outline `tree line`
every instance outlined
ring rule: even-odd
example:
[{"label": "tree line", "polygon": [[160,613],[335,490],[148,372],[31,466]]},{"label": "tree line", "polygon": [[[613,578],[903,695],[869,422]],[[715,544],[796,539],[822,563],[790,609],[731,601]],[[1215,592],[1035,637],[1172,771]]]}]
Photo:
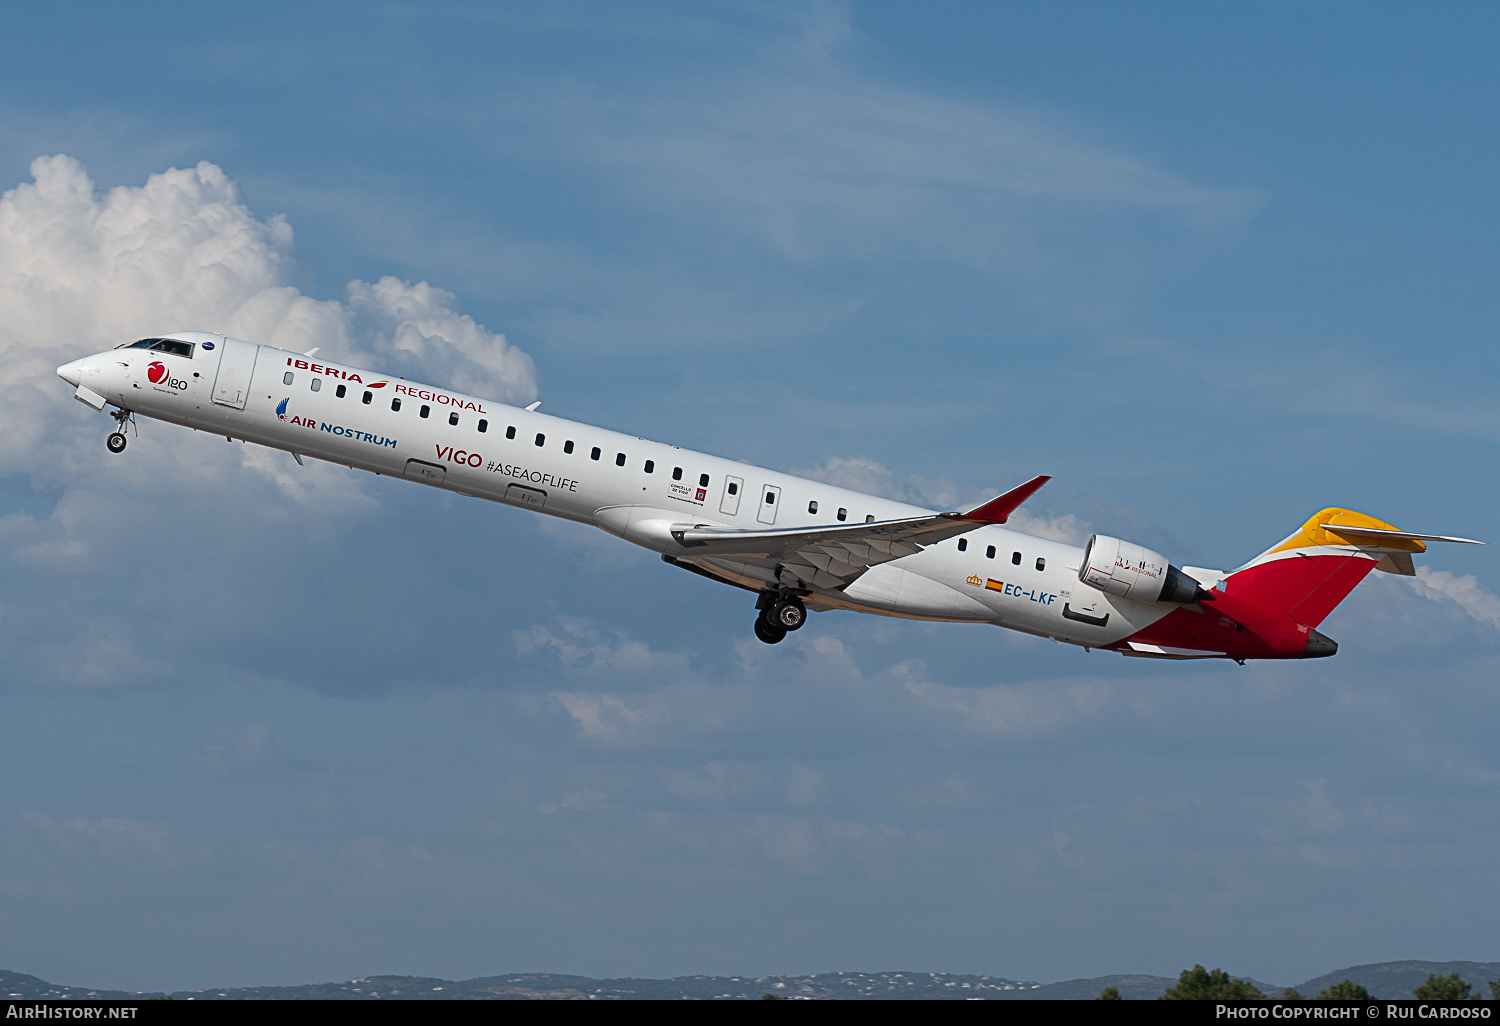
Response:
[{"label": "tree line", "polygon": [[[1268,996],[1246,980],[1235,979],[1221,969],[1207,970],[1200,964],[1181,972],[1178,983],[1163,994],[1160,1000],[1270,1000]],[[1426,981],[1413,990],[1415,999],[1431,1001],[1479,1001],[1483,995],[1455,972],[1445,977],[1430,973]],[[1282,1000],[1370,1000],[1372,996],[1364,986],[1346,979],[1323,990],[1311,999],[1292,988],[1286,988],[1281,995]],[[1111,986],[1103,989],[1098,1000],[1120,1000],[1119,988]],[[1500,1001],[1500,980],[1488,981],[1491,999]]]}]

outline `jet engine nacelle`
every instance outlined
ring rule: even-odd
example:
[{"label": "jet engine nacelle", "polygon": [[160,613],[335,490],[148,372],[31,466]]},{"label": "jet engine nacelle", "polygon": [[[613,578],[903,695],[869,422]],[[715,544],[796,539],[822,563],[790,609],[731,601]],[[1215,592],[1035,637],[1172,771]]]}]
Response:
[{"label": "jet engine nacelle", "polygon": [[1079,574],[1080,581],[1113,596],[1140,602],[1161,602],[1189,603],[1206,596],[1198,582],[1170,564],[1163,556],[1140,545],[1109,536],[1093,535],[1085,548]]}]

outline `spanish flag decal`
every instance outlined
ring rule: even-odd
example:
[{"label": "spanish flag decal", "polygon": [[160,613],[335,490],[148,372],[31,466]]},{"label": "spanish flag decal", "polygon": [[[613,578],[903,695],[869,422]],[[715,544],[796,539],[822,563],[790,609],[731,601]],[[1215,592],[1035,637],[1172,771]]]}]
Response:
[{"label": "spanish flag decal", "polygon": [[1004,583],[993,579],[987,579],[985,584],[986,590],[999,591],[1003,591],[1004,587]]}]

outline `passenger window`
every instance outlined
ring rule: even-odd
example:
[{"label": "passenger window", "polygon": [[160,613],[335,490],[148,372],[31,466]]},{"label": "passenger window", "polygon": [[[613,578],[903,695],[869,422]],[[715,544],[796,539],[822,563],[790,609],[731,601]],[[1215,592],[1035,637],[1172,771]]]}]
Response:
[{"label": "passenger window", "polygon": [[1014,565],[1020,565],[1022,561],[1022,556],[1020,552],[1014,552],[1011,560]]},{"label": "passenger window", "polygon": [[563,450],[565,454],[572,454],[575,447],[573,440],[568,440],[564,442]]},{"label": "passenger window", "polygon": [[321,387],[322,379],[316,377],[311,380],[310,386],[310,390],[314,392],[320,391]]},{"label": "passenger window", "polygon": [[542,433],[538,433],[535,437],[535,444],[538,448],[544,446],[545,440],[545,435]]},{"label": "passenger window", "polygon": [[818,511],[818,502],[814,500],[809,502],[808,511],[811,514],[816,514]]},{"label": "passenger window", "polygon": [[597,462],[601,456],[601,449],[598,447],[592,447],[590,454],[590,459]]},{"label": "passenger window", "polygon": [[450,412],[449,421],[450,426],[457,426],[459,423],[459,414],[456,412]]},{"label": "passenger window", "polygon": [[699,482],[699,486],[705,488],[709,486],[710,480],[709,474],[700,474]]},{"label": "passenger window", "polygon": [[373,393],[369,391],[364,391],[362,398],[362,403],[367,405],[371,403],[373,398]]},{"label": "passenger window", "polygon": [[991,559],[995,558],[996,552],[996,547],[993,545],[989,545],[986,550],[986,557]]},{"label": "passenger window", "polygon": [[1037,571],[1045,571],[1045,557],[1038,557],[1036,561],[1035,566]]},{"label": "passenger window", "polygon": [[347,393],[347,387],[343,384],[339,384],[336,389],[336,398],[344,398]]},{"label": "passenger window", "polygon": [[678,467],[674,467],[672,475],[672,479],[675,481],[681,481],[683,474],[682,468]]},{"label": "passenger window", "polygon": [[867,515],[865,519],[865,523],[871,523],[875,521],[875,515]]},{"label": "passenger window", "polygon": [[839,508],[836,515],[836,519],[839,521],[845,521],[847,518],[847,510],[844,508]]},{"label": "passenger window", "polygon": [[487,433],[487,420],[482,419],[478,421],[477,429],[479,433]]},{"label": "passenger window", "polygon": [[423,419],[428,419],[430,412],[430,407],[427,405],[422,405],[419,410],[419,417]]},{"label": "passenger window", "polygon": [[644,464],[644,469],[645,473],[650,474],[654,473],[654,461],[650,460],[646,460]]},{"label": "passenger window", "polygon": [[401,401],[399,397],[393,397],[391,404],[391,408],[392,412],[399,412],[401,405]]},{"label": "passenger window", "polygon": [[617,466],[621,467],[625,466],[626,460],[626,455],[623,453],[617,453],[616,459],[615,461]]},{"label": "passenger window", "polygon": [[957,547],[959,551],[966,551],[967,547],[967,539],[963,538],[959,538],[957,542]]},{"label": "passenger window", "polygon": [[516,435],[516,428],[513,426],[508,426],[506,433],[506,438],[509,440],[513,440]]},{"label": "passenger window", "polygon": [[294,373],[288,370],[284,375],[283,380],[285,385],[289,386],[293,384],[294,378]]}]

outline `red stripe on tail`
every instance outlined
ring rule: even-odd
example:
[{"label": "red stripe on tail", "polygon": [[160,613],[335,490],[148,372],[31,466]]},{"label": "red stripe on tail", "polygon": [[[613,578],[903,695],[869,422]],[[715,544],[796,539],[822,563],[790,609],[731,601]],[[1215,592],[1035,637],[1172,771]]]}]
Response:
[{"label": "red stripe on tail", "polygon": [[1316,628],[1376,565],[1376,560],[1363,555],[1321,553],[1314,555],[1295,554],[1254,565],[1230,575],[1224,586],[1225,593],[1271,612],[1284,613],[1301,624]]}]

